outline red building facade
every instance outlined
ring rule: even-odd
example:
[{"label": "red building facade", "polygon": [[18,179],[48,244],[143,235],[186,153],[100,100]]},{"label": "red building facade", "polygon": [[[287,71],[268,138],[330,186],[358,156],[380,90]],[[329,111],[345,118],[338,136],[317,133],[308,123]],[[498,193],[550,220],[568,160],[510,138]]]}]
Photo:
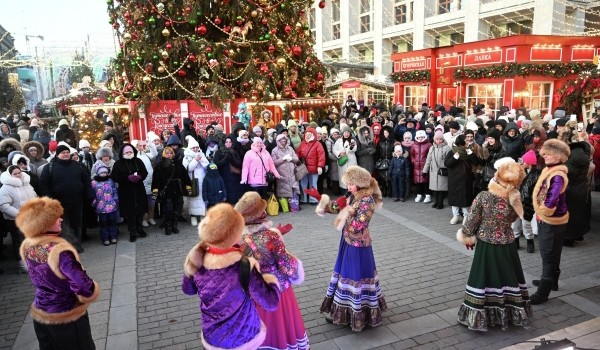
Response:
[{"label": "red building facade", "polygon": [[525,35],[513,36],[455,45],[393,54],[394,70],[391,77],[394,82],[394,102],[419,109],[423,102],[431,105],[442,104],[448,109],[451,105],[464,106],[467,113],[471,113],[471,107],[476,104],[484,104],[489,109],[497,111],[500,107],[538,109],[542,115],[555,110],[559,105],[559,97],[557,93],[566,81],[576,79],[578,75],[595,68],[594,57],[600,55],[600,37],[580,37]]}]

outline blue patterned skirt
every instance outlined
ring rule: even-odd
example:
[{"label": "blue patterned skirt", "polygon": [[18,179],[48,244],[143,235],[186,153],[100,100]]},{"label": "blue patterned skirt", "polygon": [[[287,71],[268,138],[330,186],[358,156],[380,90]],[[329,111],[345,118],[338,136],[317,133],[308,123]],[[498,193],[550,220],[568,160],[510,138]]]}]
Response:
[{"label": "blue patterned skirt", "polygon": [[342,235],[338,254],[334,269],[325,298],[319,310],[324,313],[328,313],[334,324],[351,326],[353,332],[361,332],[365,326],[376,327],[382,323],[382,312],[388,308],[380,289],[372,247],[355,247],[347,244]]}]

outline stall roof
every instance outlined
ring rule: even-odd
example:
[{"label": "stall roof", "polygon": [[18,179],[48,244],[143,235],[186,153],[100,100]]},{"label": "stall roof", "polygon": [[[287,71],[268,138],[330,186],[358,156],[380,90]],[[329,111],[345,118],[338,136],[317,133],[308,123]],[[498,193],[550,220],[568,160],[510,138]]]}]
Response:
[{"label": "stall roof", "polygon": [[389,90],[393,90],[395,85],[391,82],[372,81],[372,80],[357,78],[350,78],[335,82],[334,82],[325,86],[329,90],[336,88],[346,82],[358,81],[359,82],[368,86],[378,88]]},{"label": "stall roof", "polygon": [[82,104],[72,105],[67,108],[72,109],[87,109],[91,110],[110,109],[129,109],[129,105],[127,104],[126,104],[105,103],[101,104]]}]

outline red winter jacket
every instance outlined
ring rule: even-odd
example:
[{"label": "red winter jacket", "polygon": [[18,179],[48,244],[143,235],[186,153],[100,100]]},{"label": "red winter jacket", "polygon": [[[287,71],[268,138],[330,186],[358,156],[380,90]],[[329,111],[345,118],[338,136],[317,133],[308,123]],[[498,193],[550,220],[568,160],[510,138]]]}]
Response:
[{"label": "red winter jacket", "polygon": [[423,174],[423,168],[424,168],[429,150],[432,146],[428,139],[426,139],[422,142],[415,141],[410,150],[410,159],[412,164],[413,170],[413,181],[415,184],[422,183],[429,183],[429,178],[428,174]]},{"label": "red winter jacket", "polygon": [[589,141],[592,146],[593,158],[593,162],[595,165],[594,173],[594,177],[598,177],[600,174],[600,134],[593,134],[589,136]]},{"label": "red winter jacket", "polygon": [[313,140],[310,142],[303,140],[296,151],[298,158],[304,158],[307,169],[310,174],[318,174],[318,167],[324,168],[326,163],[326,158],[324,150],[320,142],[317,141],[316,132],[315,128],[309,127],[306,131],[305,135],[310,132],[313,136]]}]

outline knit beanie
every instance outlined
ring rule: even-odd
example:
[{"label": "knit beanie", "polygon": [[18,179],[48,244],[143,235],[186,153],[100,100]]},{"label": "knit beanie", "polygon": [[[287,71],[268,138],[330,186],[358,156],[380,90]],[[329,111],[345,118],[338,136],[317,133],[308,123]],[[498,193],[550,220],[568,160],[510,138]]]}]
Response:
[{"label": "knit beanie", "polygon": [[81,149],[85,147],[90,147],[90,143],[86,140],[83,139],[79,141],[79,148]]},{"label": "knit beanie", "polygon": [[49,143],[49,144],[48,148],[50,152],[52,152],[56,151],[58,143],[54,140],[51,140]]},{"label": "knit beanie", "polygon": [[56,150],[56,154],[59,154],[63,152],[64,151],[69,151],[70,154],[70,147],[66,145],[61,144],[57,146]]},{"label": "knit beanie", "polygon": [[522,159],[523,163],[535,166],[537,165],[537,158],[535,152],[532,150],[527,151],[522,157]]}]

